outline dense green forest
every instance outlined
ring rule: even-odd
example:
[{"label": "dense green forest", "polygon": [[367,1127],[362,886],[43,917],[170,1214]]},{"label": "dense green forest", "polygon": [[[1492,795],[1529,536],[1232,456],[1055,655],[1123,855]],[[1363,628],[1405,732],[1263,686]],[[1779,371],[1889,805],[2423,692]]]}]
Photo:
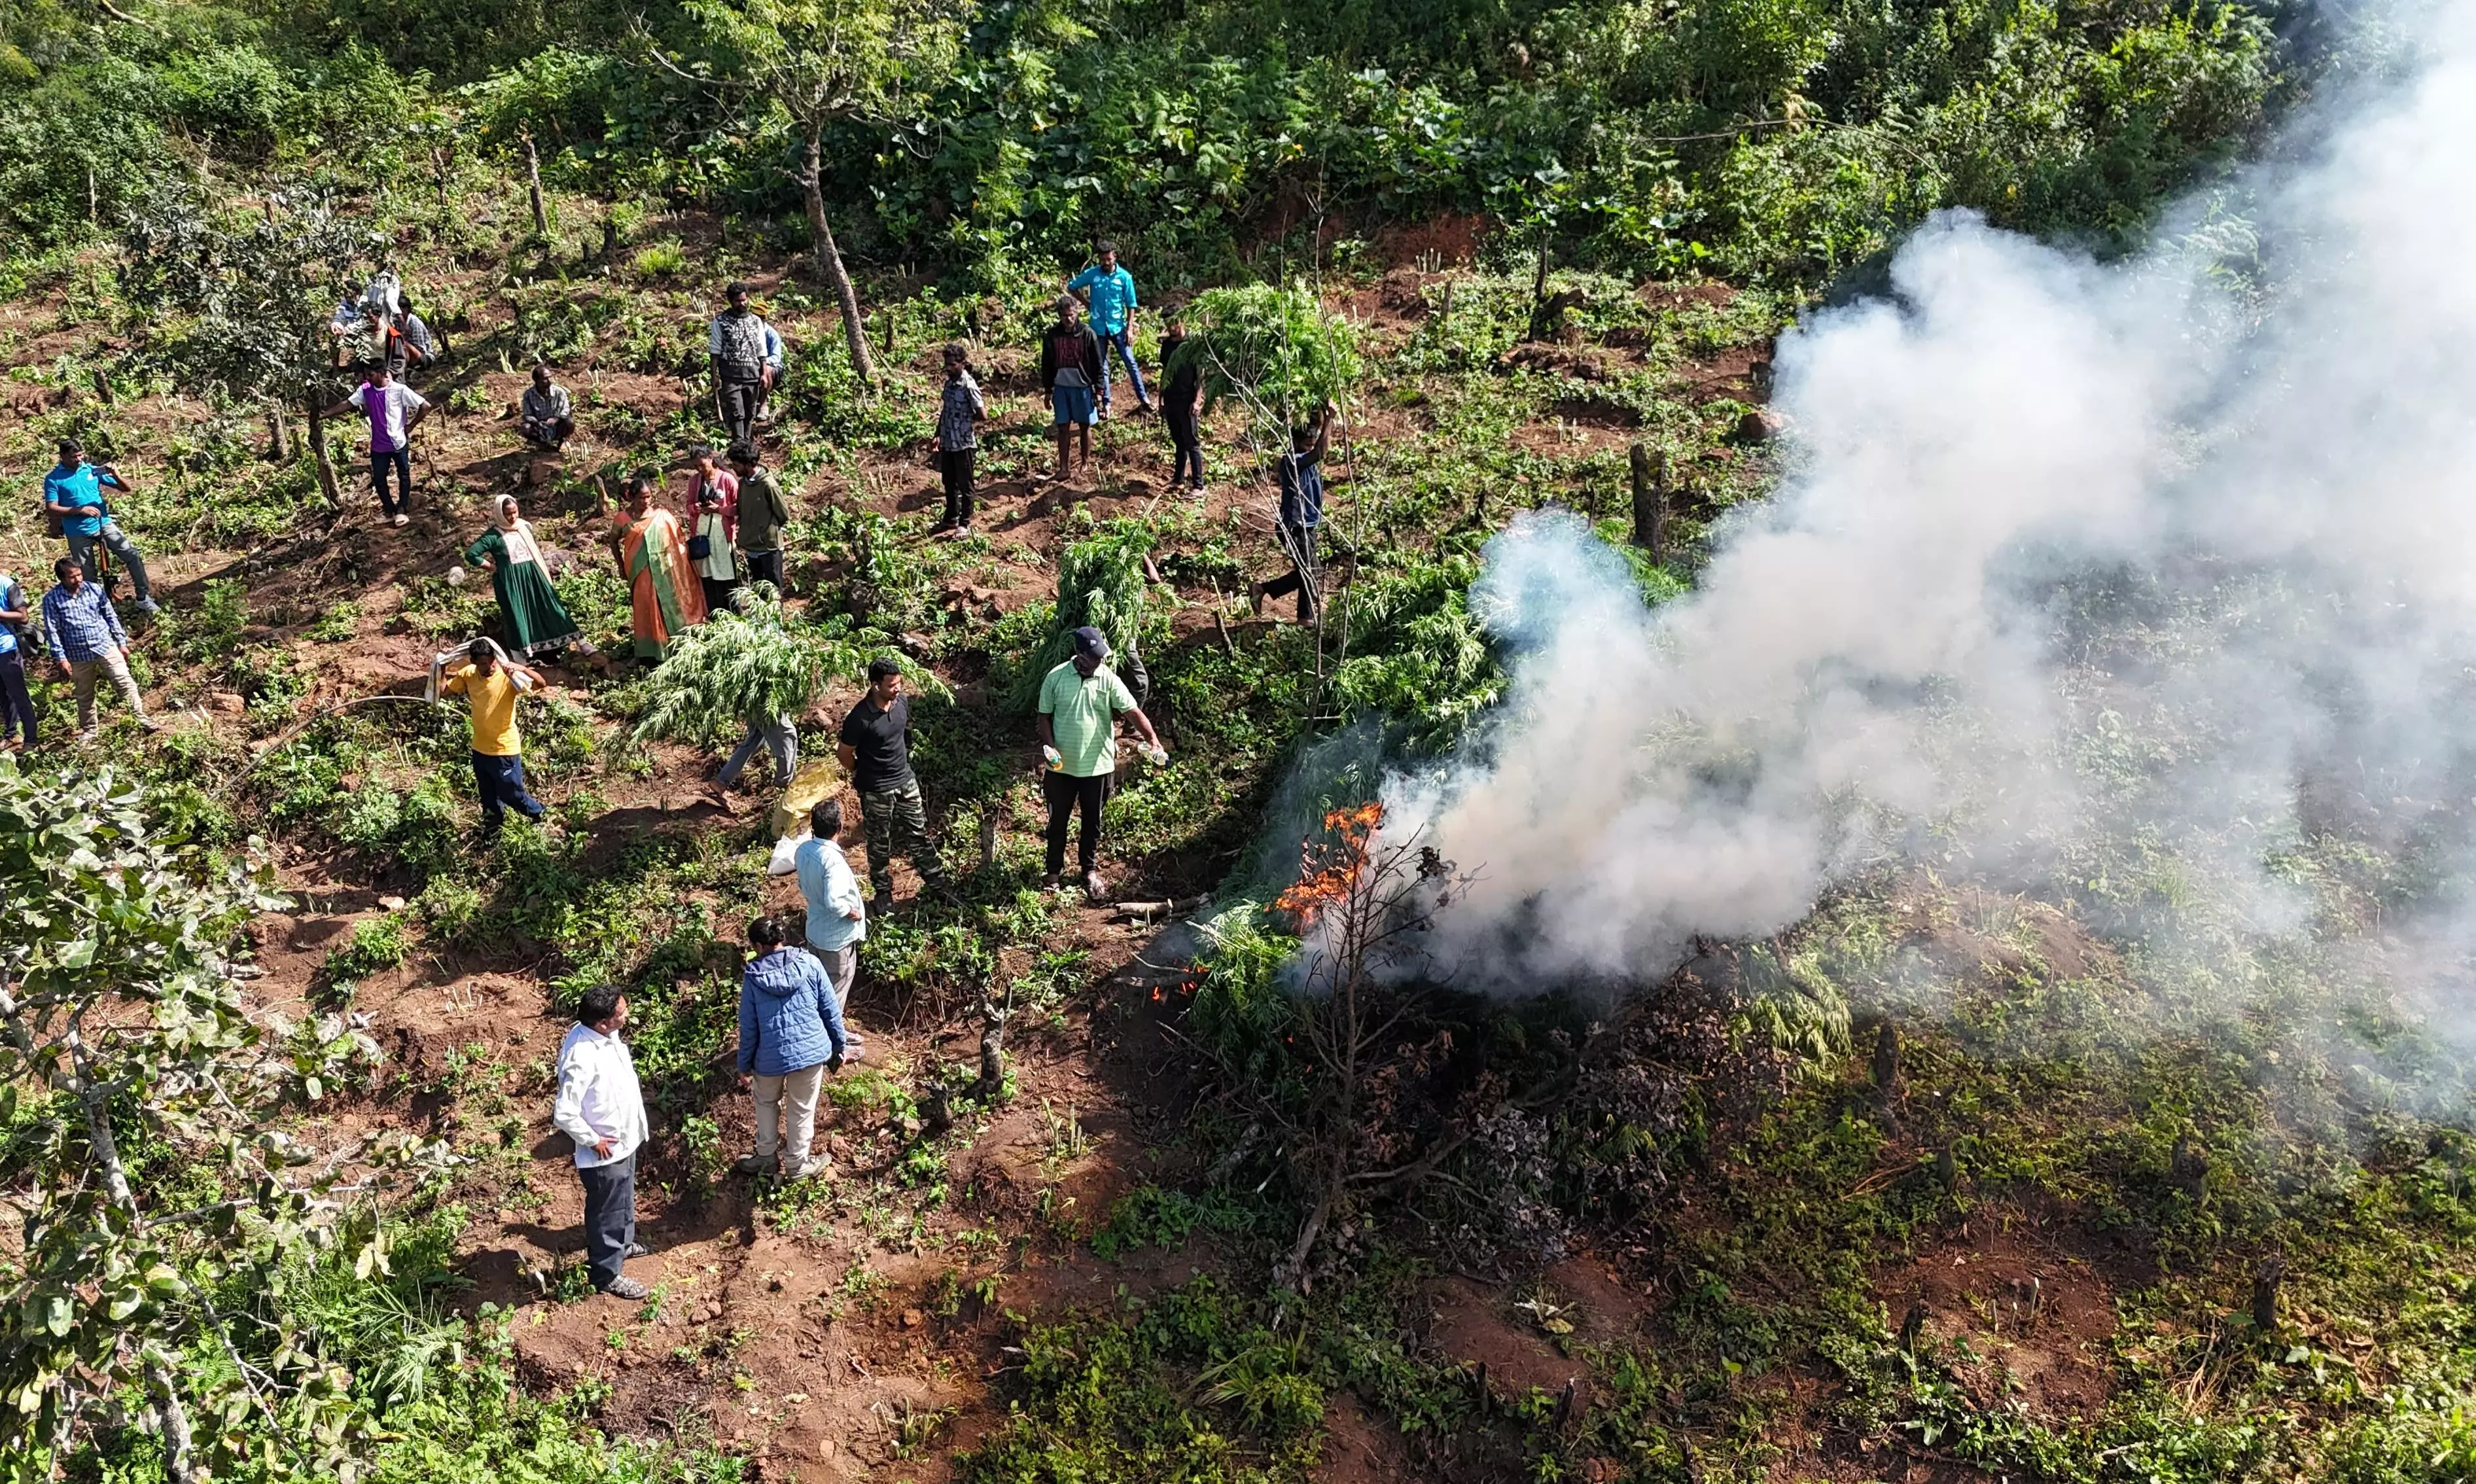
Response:
[{"label": "dense green forest", "polygon": [[[2043,895],[1985,888],[1951,855],[1865,862],[1778,933],[1705,940],[1657,983],[1420,985],[1375,972],[1387,937],[1456,889],[1455,865],[1370,835],[1381,768],[1448,755],[1507,704],[1509,647],[1478,611],[1491,539],[1543,511],[1653,606],[1688,593],[1797,456],[1769,401],[1777,337],[1818,307],[1872,291],[1909,234],[1948,208],[2109,262],[2198,220],[2242,226],[2241,169],[2321,96],[2397,62],[2395,37],[2315,7],[2155,0],[732,0],[482,4],[469,0],[0,0],[0,560],[38,597],[59,548],[35,500],[57,437],[137,476],[113,512],[145,549],[165,611],[136,628],[131,663],[161,727],[75,737],[67,680],[32,666],[46,736],[0,773],[0,1462],[17,1484],[858,1479],[1028,1484],[1340,1480],[2462,1480],[2476,1476],[2476,1140],[2401,1091],[2450,1053],[2314,954],[2155,952],[2123,923],[2201,897],[2147,834],[2069,860]],[[614,482],[716,440],[704,330],[728,279],[748,278],[792,346],[763,451],[792,498],[792,601],[718,618],[660,668],[563,660],[522,713],[548,823],[476,848],[463,715],[417,704],[430,655],[492,625],[491,594],[454,564],[511,490],[557,552],[557,592],[606,654],[627,649],[631,592],[602,555]],[[816,758],[879,655],[899,655],[920,704],[915,758],[958,889],[876,912],[851,1007],[871,1051],[828,1086],[831,1179],[735,1178],[750,1111],[731,1069],[742,924],[800,901],[768,868],[771,799],[710,781],[746,711],[730,677],[764,671]],[[1053,485],[1034,340],[1059,284],[1107,238],[1145,287],[1136,351],[1156,374],[1160,304],[1211,339],[1209,497],[1172,490],[1154,426],[1113,417],[1081,475]],[[1169,756],[1134,767],[1107,812],[1113,904],[1043,884],[1029,699],[1081,620],[1143,654]],[[624,984],[652,1127],[641,1303],[591,1292],[566,1145],[548,1141],[552,1058],[583,989]],[[384,265],[444,334],[409,532],[386,528],[366,491],[327,316]],[[2277,856],[2321,946],[2358,941],[2438,890],[2426,837],[2334,824]],[[1333,600],[1304,622],[1249,590],[1279,568],[1266,462],[1296,412],[1339,403]],[[940,351],[960,342],[990,394],[979,533],[931,539]],[[581,434],[558,460],[524,454],[506,425],[536,359],[575,387]],[[2178,761],[2109,731],[2090,751],[2129,798]],[[2117,638],[2129,668],[2191,641],[2163,600]],[[2251,290],[2270,273],[2230,229],[2221,273]]]},{"label": "dense green forest", "polygon": [[[141,199],[168,162],[200,174],[280,178],[413,200],[464,170],[503,176],[530,136],[548,184],[643,210],[696,207],[754,246],[796,251],[808,235],[794,179],[809,114],[826,134],[826,189],[852,253],[977,293],[1082,257],[1095,235],[1116,235],[1159,284],[1206,284],[1253,268],[1312,218],[1351,236],[1448,212],[1480,215],[1503,254],[1549,241],[1563,260],[1630,274],[1715,271],[1739,284],[1819,288],[1939,207],[1970,206],[1998,223],[2116,250],[2138,240],[2165,195],[2236,158],[2303,76],[2312,21],[2240,6],[1739,4],[1292,6],[1273,4],[858,6],[163,8],[137,25],[76,6],[12,5],[6,25],[6,225],[12,249],[30,256],[88,237]],[[739,27],[781,25],[899,37],[881,57],[817,58],[842,72],[812,109]]]}]

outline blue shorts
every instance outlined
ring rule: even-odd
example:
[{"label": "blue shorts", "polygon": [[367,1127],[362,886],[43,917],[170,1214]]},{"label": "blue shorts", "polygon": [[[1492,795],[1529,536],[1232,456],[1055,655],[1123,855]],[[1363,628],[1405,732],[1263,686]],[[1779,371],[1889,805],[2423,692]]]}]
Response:
[{"label": "blue shorts", "polygon": [[1078,425],[1088,426],[1094,422],[1094,403],[1091,387],[1060,385],[1052,388],[1053,408],[1053,426],[1060,427]]}]

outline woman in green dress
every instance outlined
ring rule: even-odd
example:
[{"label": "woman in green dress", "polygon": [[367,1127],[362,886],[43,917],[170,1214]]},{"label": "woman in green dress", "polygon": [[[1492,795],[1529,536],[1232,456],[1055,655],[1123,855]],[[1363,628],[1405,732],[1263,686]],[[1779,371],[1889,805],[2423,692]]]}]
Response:
[{"label": "woman in green dress", "polygon": [[588,655],[594,652],[563,606],[545,570],[531,524],[521,518],[519,504],[512,495],[502,495],[497,502],[498,523],[464,551],[465,561],[477,564],[488,558],[494,589],[509,639],[507,648],[514,654],[529,657],[542,651],[574,647]]}]

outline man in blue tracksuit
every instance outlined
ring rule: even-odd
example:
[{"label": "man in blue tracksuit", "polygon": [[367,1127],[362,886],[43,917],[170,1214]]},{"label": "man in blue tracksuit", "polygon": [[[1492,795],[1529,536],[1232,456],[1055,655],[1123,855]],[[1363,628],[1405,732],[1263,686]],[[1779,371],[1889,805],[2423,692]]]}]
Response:
[{"label": "man in blue tracksuit", "polygon": [[1148,411],[1151,405],[1131,345],[1137,298],[1133,277],[1119,263],[1117,246],[1104,240],[1097,248],[1098,262],[1068,282],[1069,291],[1088,291],[1089,322],[1103,347],[1099,416],[1105,418],[1110,408],[1112,389],[1111,348],[1123,359],[1140,407]]}]

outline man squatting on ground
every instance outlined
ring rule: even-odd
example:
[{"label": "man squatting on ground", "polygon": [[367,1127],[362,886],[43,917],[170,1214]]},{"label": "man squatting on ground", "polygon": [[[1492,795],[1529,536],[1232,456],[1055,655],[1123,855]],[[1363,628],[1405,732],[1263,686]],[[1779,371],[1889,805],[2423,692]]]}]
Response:
[{"label": "man squatting on ground", "polygon": [[530,383],[520,399],[520,434],[526,441],[551,451],[558,451],[575,431],[572,393],[565,387],[556,383],[548,365],[537,363],[532,367]]}]

